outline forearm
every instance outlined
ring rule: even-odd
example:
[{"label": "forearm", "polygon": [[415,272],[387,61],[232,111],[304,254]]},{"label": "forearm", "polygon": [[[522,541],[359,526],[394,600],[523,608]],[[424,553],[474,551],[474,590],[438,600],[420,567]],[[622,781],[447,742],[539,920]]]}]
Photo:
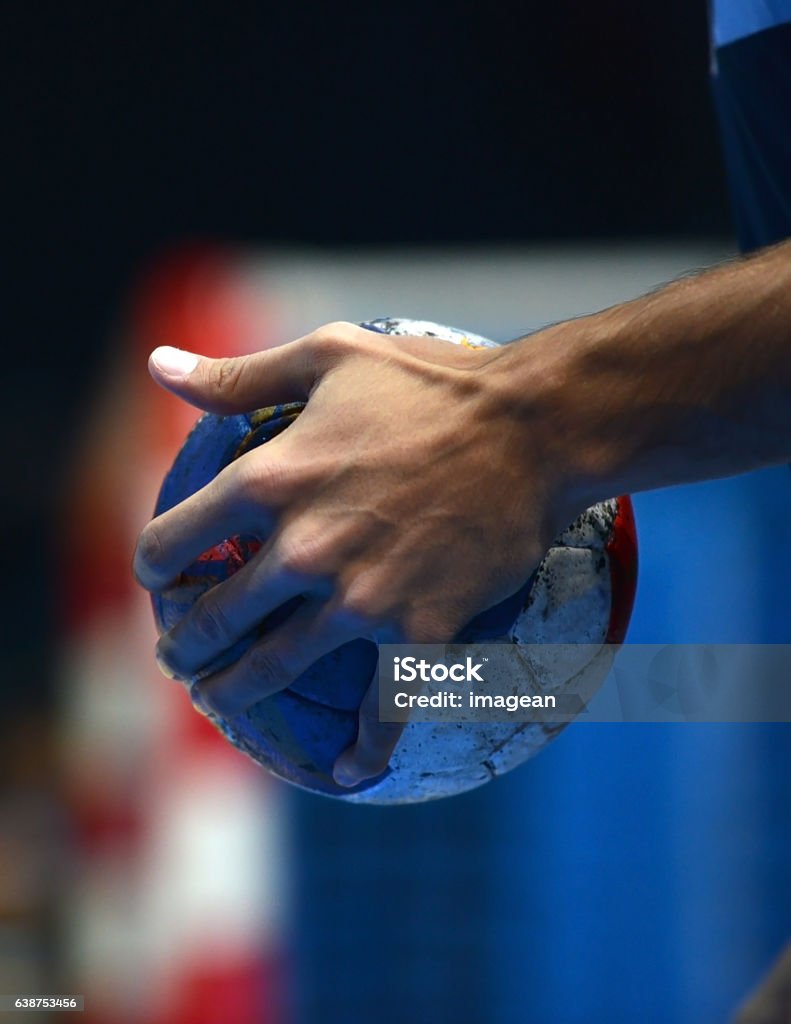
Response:
[{"label": "forearm", "polygon": [[562,476],[570,503],[589,503],[609,495],[732,474],[791,459],[791,242],[752,257],[668,285],[660,291],[582,319],[566,322],[514,343],[491,366],[500,394],[522,410],[526,445],[544,444],[548,463]]}]

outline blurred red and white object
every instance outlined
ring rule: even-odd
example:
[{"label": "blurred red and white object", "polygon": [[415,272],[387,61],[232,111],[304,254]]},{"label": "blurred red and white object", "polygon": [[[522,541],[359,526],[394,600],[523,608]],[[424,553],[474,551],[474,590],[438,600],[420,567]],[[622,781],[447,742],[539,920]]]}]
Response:
[{"label": "blurred red and white object", "polygon": [[217,356],[265,348],[273,334],[266,293],[258,276],[253,286],[231,254],[195,248],[166,257],[141,282],[103,378],[74,462],[65,520],[62,574],[63,676],[62,682],[63,768],[76,836],[75,858],[63,913],[66,933],[64,974],[74,990],[86,993],[86,1024],[283,1024],[286,978],[283,941],[284,833],[281,793],[265,774],[232,749],[209,723],[193,712],[182,688],[159,675],[152,656],[156,638],[148,597],[131,577],[130,563],[137,535],[151,515],[159,485],[198,412],[157,388],[145,372],[148,353],[162,343]]}]

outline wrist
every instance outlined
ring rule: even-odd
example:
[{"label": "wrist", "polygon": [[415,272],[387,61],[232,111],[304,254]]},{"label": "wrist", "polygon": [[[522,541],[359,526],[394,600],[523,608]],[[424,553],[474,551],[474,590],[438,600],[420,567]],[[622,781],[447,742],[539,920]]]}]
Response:
[{"label": "wrist", "polygon": [[611,341],[613,328],[603,313],[581,319],[558,324],[504,346],[486,368],[495,402],[517,426],[516,448],[534,473],[538,468],[554,495],[558,521],[564,525],[589,506],[624,491],[630,454],[629,434],[615,425],[623,420],[629,396],[606,385],[602,374],[592,364],[591,352],[604,350]]},{"label": "wrist", "polygon": [[791,459],[791,364],[787,355],[791,332],[791,242],[758,256],[677,281],[648,295],[577,320],[560,323],[504,347],[490,363],[492,388],[513,418],[522,454],[543,470],[564,505],[578,509],[615,495],[733,474]]}]

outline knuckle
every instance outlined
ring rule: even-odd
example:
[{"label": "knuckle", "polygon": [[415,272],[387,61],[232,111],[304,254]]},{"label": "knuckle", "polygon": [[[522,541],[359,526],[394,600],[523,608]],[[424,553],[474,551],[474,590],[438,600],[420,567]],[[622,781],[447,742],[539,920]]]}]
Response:
[{"label": "knuckle", "polygon": [[382,605],[382,589],[374,580],[366,576],[358,576],[344,587],[339,595],[335,610],[335,615],[347,625],[364,632],[380,624],[385,617]]},{"label": "knuckle", "polygon": [[213,599],[202,599],[195,604],[191,613],[191,620],[192,630],[203,642],[213,645],[225,642],[232,634],[230,624],[221,606]]},{"label": "knuckle", "polygon": [[257,509],[261,504],[268,505],[281,497],[286,479],[286,470],[284,465],[272,458],[248,458],[257,453],[249,453],[222,472],[228,473],[227,482],[228,489],[242,506]]},{"label": "knuckle", "polygon": [[361,330],[358,325],[343,321],[336,321],[322,326],[314,332],[312,338],[314,355],[324,361],[333,361],[347,354],[355,347]]},{"label": "knuckle", "polygon": [[353,323],[346,321],[334,321],[321,326],[314,334],[315,339],[320,342],[329,341],[346,338],[352,336],[359,328]]},{"label": "knuckle", "polygon": [[285,573],[298,577],[314,576],[321,573],[325,554],[325,545],[323,539],[317,535],[303,534],[305,535],[288,537],[281,542],[279,554],[279,561],[282,569]]},{"label": "knuckle", "polygon": [[139,537],[135,555],[135,572],[144,584],[153,575],[159,575],[165,567],[165,553],[161,538],[157,527],[154,523],[150,523],[144,528]]},{"label": "knuckle", "polygon": [[226,399],[233,396],[240,384],[244,360],[232,357],[215,359],[210,365],[208,377],[210,386],[216,393],[218,398]]},{"label": "knuckle", "polygon": [[260,497],[262,485],[262,473],[261,468],[255,460],[251,460],[243,456],[238,462],[233,463],[224,469],[216,478],[218,482],[224,482],[228,492],[233,492],[240,502],[246,505],[254,505]]}]

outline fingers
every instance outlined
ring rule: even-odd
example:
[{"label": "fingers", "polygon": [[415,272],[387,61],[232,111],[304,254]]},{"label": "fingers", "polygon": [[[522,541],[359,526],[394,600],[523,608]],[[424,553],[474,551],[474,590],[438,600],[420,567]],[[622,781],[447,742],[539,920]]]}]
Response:
[{"label": "fingers", "polygon": [[246,412],[268,405],[306,399],[317,380],[325,371],[345,345],[360,334],[361,329],[351,324],[340,323],[328,325],[296,341],[249,355],[219,359],[212,359],[170,347],[161,347],[154,350],[149,359],[149,371],[156,382],[201,409],[224,415]]},{"label": "fingers", "polygon": [[232,667],[200,681],[193,686],[191,696],[198,710],[210,710],[223,717],[229,717],[240,713],[260,700],[288,687],[317,660],[353,638],[352,632],[342,632],[326,613],[324,604],[316,600],[307,600],[279,627],[253,645]]},{"label": "fingers", "polygon": [[184,568],[217,543],[231,536],[249,532],[259,534],[271,529],[272,508],[281,476],[278,472],[276,459],[262,460],[256,462],[255,496],[251,494],[250,482],[240,462],[231,464],[202,489],[150,522],[140,534],[133,561],[133,570],[140,584],[148,590],[161,590],[174,580]]},{"label": "fingers", "polygon": [[305,581],[279,563],[275,552],[271,548],[260,552],[246,565],[228,579],[201,595],[186,615],[168,632],[161,636],[157,646],[157,661],[164,674],[177,679],[186,679],[196,674],[252,630],[274,610],[300,594],[305,586]]},{"label": "fingers", "polygon": [[384,771],[405,727],[405,723],[379,721],[379,695],[378,678],[375,676],[367,691],[360,707],[357,742],[341,754],[335,764],[332,775],[339,785],[350,788],[367,779],[375,777]]}]

